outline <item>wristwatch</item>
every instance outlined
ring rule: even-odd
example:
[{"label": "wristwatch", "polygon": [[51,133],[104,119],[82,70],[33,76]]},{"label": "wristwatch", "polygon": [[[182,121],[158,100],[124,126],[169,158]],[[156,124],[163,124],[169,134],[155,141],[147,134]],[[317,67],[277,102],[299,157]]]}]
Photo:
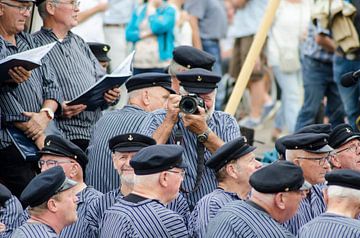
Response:
[{"label": "wristwatch", "polygon": [[53,120],[54,118],[54,113],[52,109],[50,108],[43,108],[39,111],[42,112],[46,112],[47,115],[49,119]]},{"label": "wristwatch", "polygon": [[197,135],[197,140],[202,143],[205,143],[208,139],[209,133],[210,135],[211,130],[210,128],[206,128],[208,129],[203,133]]}]

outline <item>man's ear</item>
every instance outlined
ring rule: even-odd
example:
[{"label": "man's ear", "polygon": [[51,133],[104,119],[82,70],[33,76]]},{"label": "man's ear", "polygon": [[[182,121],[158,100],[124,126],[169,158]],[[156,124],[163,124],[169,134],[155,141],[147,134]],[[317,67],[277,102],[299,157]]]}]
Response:
[{"label": "man's ear", "polygon": [[286,198],[285,196],[287,196],[283,193],[277,193],[275,196],[274,203],[275,201],[275,206],[280,209],[283,210],[287,209],[286,208],[285,202]]},{"label": "man's ear", "polygon": [[143,90],[142,95],[142,99],[145,106],[149,106],[151,102],[150,103],[150,98],[149,91],[147,90]]},{"label": "man's ear", "polygon": [[46,6],[45,6],[47,14],[52,15],[56,14],[55,13],[56,5],[56,3],[52,1],[47,1],[45,2]]},{"label": "man's ear", "polygon": [[159,178],[159,184],[163,187],[167,187],[169,184],[169,177],[167,172],[161,172]]},{"label": "man's ear", "polygon": [[48,210],[54,213],[57,212],[58,208],[57,207],[56,200],[54,198],[50,198],[47,202],[47,206]]},{"label": "man's ear", "polygon": [[333,155],[335,156],[331,156],[330,159],[330,163],[333,167],[337,168],[341,168],[341,161],[339,157],[337,156],[339,155]]}]

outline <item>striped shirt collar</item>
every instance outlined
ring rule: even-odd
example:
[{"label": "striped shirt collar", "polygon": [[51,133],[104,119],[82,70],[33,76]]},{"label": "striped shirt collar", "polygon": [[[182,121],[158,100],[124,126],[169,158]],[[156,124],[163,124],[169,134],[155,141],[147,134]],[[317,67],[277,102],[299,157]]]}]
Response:
[{"label": "striped shirt collar", "polygon": [[[41,31],[52,37],[54,39],[58,41],[59,41],[58,37],[55,34],[52,29],[53,28],[47,28],[43,26],[41,27]],[[68,33],[65,38],[64,38],[62,42],[66,41],[67,39],[72,38],[75,34],[70,31],[68,31]]]}]

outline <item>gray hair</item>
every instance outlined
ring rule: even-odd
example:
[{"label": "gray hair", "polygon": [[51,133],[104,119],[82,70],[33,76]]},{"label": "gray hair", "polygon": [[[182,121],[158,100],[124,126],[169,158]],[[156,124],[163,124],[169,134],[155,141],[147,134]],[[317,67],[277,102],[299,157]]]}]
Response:
[{"label": "gray hair", "polygon": [[156,173],[156,174],[145,175],[137,176],[139,175],[134,175],[134,185],[140,185],[150,187],[152,187],[158,183],[159,179],[160,173]]},{"label": "gray hair", "polygon": [[168,70],[168,73],[173,76],[175,76],[177,73],[189,70],[189,69],[179,64],[173,60],[170,63]]},{"label": "gray hair", "polygon": [[352,198],[358,200],[360,203],[360,190],[350,188],[346,187],[338,186],[334,185],[330,185],[327,190],[328,196],[331,198]]},{"label": "gray hair", "polygon": [[58,2],[59,4],[59,0],[45,0],[45,1],[38,5],[38,12],[40,16],[42,19],[43,20],[47,18],[48,14],[46,10],[46,5],[48,1],[50,1],[56,5]]}]

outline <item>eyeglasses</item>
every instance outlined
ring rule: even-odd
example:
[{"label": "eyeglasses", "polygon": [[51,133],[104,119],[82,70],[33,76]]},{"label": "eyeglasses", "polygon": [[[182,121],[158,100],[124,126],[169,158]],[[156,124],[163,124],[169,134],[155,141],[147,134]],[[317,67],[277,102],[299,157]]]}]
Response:
[{"label": "eyeglasses", "polygon": [[38,163],[38,167],[41,168],[46,164],[49,167],[54,167],[60,164],[67,163],[74,163],[74,162],[69,160],[65,161],[48,160],[39,160]]},{"label": "eyeglasses", "polygon": [[346,148],[342,149],[338,151],[336,151],[336,154],[340,153],[344,151],[349,151],[347,152],[355,153],[359,147],[357,144],[354,144]]},{"label": "eyeglasses", "polygon": [[1,4],[3,4],[13,8],[17,8],[18,9],[20,14],[24,14],[27,11],[32,11],[32,7],[33,7],[32,5],[28,6],[21,6],[15,5],[5,2],[1,2]]},{"label": "eyeglasses", "polygon": [[309,160],[314,161],[318,161],[318,162],[320,166],[324,166],[326,162],[330,163],[330,159],[332,156],[333,155],[328,155],[328,156],[316,158],[302,157],[297,157],[298,159]]},{"label": "eyeglasses", "polygon": [[175,174],[180,174],[182,178],[183,177],[184,179],[185,174],[185,170],[177,171],[169,170],[166,172],[177,173]]},{"label": "eyeglasses", "polygon": [[80,1],[73,0],[69,2],[58,1],[54,0],[53,2],[55,3],[66,4],[71,4],[73,8],[74,9],[79,8],[80,2]]}]

